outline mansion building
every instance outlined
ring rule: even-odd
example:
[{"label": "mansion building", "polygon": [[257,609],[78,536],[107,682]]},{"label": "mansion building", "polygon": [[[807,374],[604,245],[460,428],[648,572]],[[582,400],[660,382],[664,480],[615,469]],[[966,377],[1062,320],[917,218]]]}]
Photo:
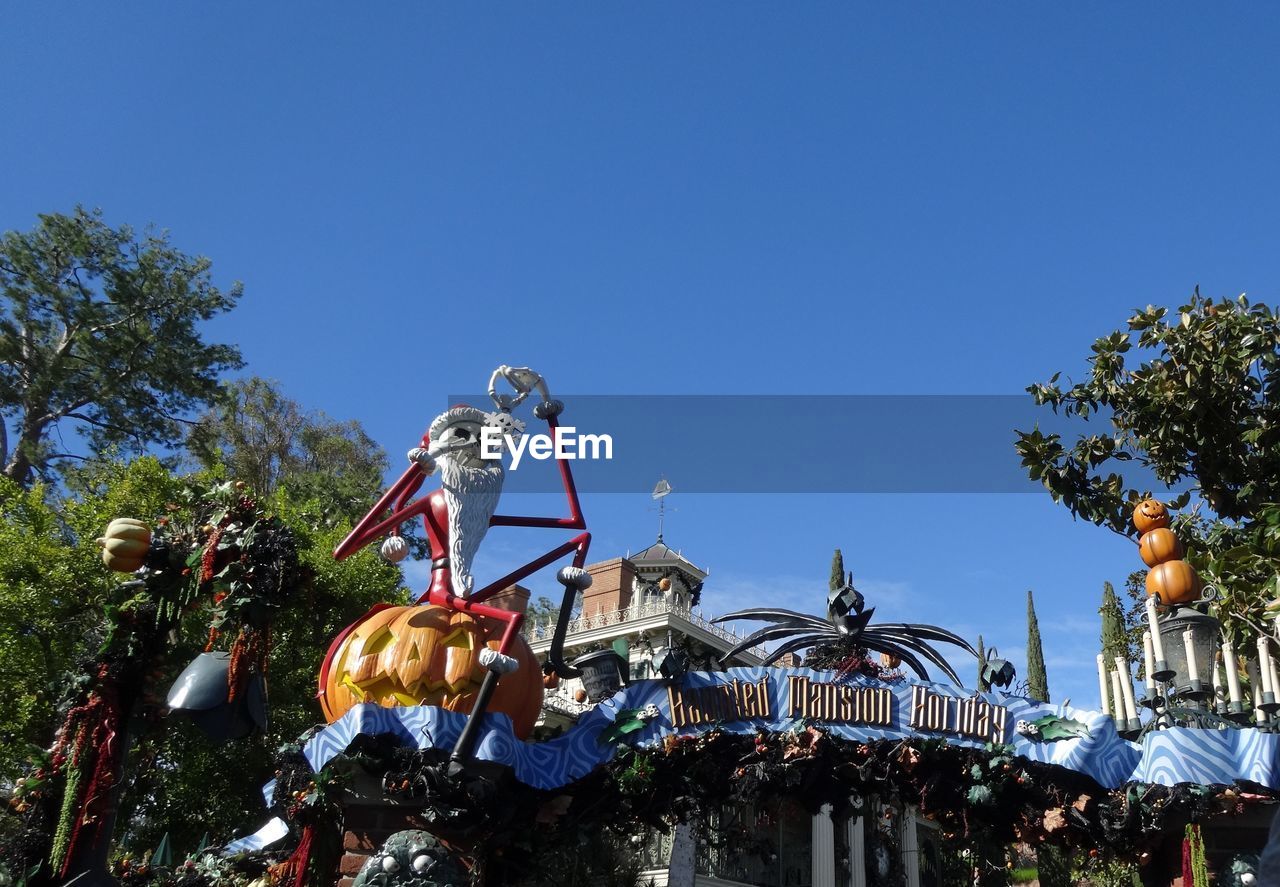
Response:
[{"label": "mansion building", "polygon": [[[941,884],[939,836],[935,825],[916,816],[912,809],[873,806],[876,816],[836,818],[826,809],[812,816],[797,805],[785,805],[779,810],[708,810],[700,822],[679,826],[668,834],[652,833],[632,837],[644,869],[640,881],[660,887],[865,887],[898,861],[885,858],[888,852],[898,852],[908,887],[937,887]],[[655,651],[673,647],[681,650],[690,670],[712,670],[763,664],[765,650],[747,649],[725,662],[724,656],[744,638],[742,634],[712,622],[702,609],[702,590],[709,573],[666,544],[660,535],[655,543],[637,552],[586,566],[594,578],[570,624],[564,647],[566,661],[595,650],[612,649],[626,661],[631,680],[661,678],[654,665]],[[579,680],[570,678],[547,690],[537,730],[546,735],[570,726],[589,706]],[[539,658],[547,654],[555,628],[556,613],[528,619],[524,634]],[[742,827],[760,839],[737,846],[716,846],[706,840],[704,825]],[[523,607],[529,592],[518,587],[509,590],[524,599],[510,602]],[[784,657],[780,664],[798,664],[792,657]],[[761,854],[759,847],[776,848]]]}]

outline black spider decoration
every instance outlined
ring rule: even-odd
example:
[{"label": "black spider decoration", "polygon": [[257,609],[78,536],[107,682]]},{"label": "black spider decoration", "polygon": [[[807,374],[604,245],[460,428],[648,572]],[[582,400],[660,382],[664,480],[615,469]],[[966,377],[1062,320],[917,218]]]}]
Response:
[{"label": "black spider decoration", "polygon": [[721,658],[725,661],[746,649],[768,641],[784,640],[766,659],[765,664],[771,664],[783,656],[806,648],[842,641],[851,641],[868,650],[896,656],[922,679],[930,679],[922,658],[937,666],[955,685],[964,686],[958,676],[931,642],[946,642],[957,646],[977,658],[977,652],[967,641],[952,632],[936,626],[911,623],[889,623],[868,627],[874,608],[866,609],[863,595],[847,582],[842,587],[829,592],[827,619],[782,609],[758,608],[738,611],[713,619],[718,623],[741,619],[764,621],[774,624],[752,633]]}]

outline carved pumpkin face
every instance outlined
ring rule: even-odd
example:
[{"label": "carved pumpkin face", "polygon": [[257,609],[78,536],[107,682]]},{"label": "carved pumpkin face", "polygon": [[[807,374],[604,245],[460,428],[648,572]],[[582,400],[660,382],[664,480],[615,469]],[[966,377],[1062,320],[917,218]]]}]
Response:
[{"label": "carved pumpkin face", "polygon": [[1154,529],[1167,528],[1170,524],[1171,517],[1164,504],[1154,499],[1142,500],[1135,508],[1133,515],[1133,524],[1140,534]]},{"label": "carved pumpkin face", "polygon": [[[486,671],[478,662],[479,651],[487,646],[497,650],[503,626],[494,620],[478,621],[465,614],[436,606],[404,606],[373,609],[334,641],[320,674],[320,701],[326,717],[332,723],[357,703],[374,702],[385,707],[431,705],[464,713],[469,712]],[[509,652],[521,664],[517,671],[501,676],[488,709],[506,713],[512,720],[516,735],[526,738],[539,714],[543,694],[542,675],[533,653],[523,639],[518,637]]]}]

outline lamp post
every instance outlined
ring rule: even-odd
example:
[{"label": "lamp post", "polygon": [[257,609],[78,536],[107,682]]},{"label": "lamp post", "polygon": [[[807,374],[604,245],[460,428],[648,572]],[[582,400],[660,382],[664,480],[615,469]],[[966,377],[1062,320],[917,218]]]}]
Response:
[{"label": "lamp post", "polygon": [[[1252,714],[1239,700],[1234,651],[1229,643],[1222,644],[1223,658],[1222,668],[1231,690],[1231,704],[1219,696],[1222,686],[1217,663],[1222,627],[1220,621],[1203,611],[1217,596],[1217,590],[1207,585],[1197,600],[1170,609],[1151,622],[1150,631],[1154,636],[1158,631],[1164,640],[1164,660],[1153,675],[1148,675],[1147,690],[1140,704],[1152,710],[1153,716],[1143,731],[1174,726],[1188,726],[1223,729],[1240,726],[1251,726]],[[1272,711],[1264,704],[1265,719],[1255,725],[1266,730],[1273,727]],[[1272,708],[1280,708],[1272,695]],[[1154,606],[1147,611],[1153,615]]]}]

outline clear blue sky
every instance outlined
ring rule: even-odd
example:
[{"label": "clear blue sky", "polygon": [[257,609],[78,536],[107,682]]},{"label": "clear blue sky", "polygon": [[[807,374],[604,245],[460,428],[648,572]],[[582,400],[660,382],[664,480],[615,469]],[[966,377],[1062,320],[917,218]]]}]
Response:
[{"label": "clear blue sky", "polygon": [[[29,4],[9,6],[0,33],[0,229],[30,228],[38,212],[100,205],[111,222],[160,223],[182,249],[212,256],[219,282],[245,281],[243,305],[208,331],[240,344],[253,373],[278,379],[290,395],[333,416],[361,420],[398,460],[450,392],[477,389],[497,362],[533,364],[566,394],[873,393],[1013,394],[1059,370],[1080,374],[1092,339],[1121,325],[1134,305],[1175,304],[1192,289],[1275,301],[1280,287],[1276,7],[1253,3],[1215,10],[1192,4],[733,4],[689,4]],[[713,572],[704,599],[713,611],[764,601],[817,612],[835,545],[884,616],[935,621],[997,644],[1021,664],[1026,589],[1036,590],[1054,696],[1094,706],[1099,586],[1139,565],[1129,542],[1071,519],[1042,495],[689,495],[673,497],[667,538]],[[647,494],[589,496],[585,504],[601,558],[646,545],[656,532]],[[765,415],[740,438],[766,461],[786,454]],[[510,532],[487,542],[494,569],[543,542]]]}]

